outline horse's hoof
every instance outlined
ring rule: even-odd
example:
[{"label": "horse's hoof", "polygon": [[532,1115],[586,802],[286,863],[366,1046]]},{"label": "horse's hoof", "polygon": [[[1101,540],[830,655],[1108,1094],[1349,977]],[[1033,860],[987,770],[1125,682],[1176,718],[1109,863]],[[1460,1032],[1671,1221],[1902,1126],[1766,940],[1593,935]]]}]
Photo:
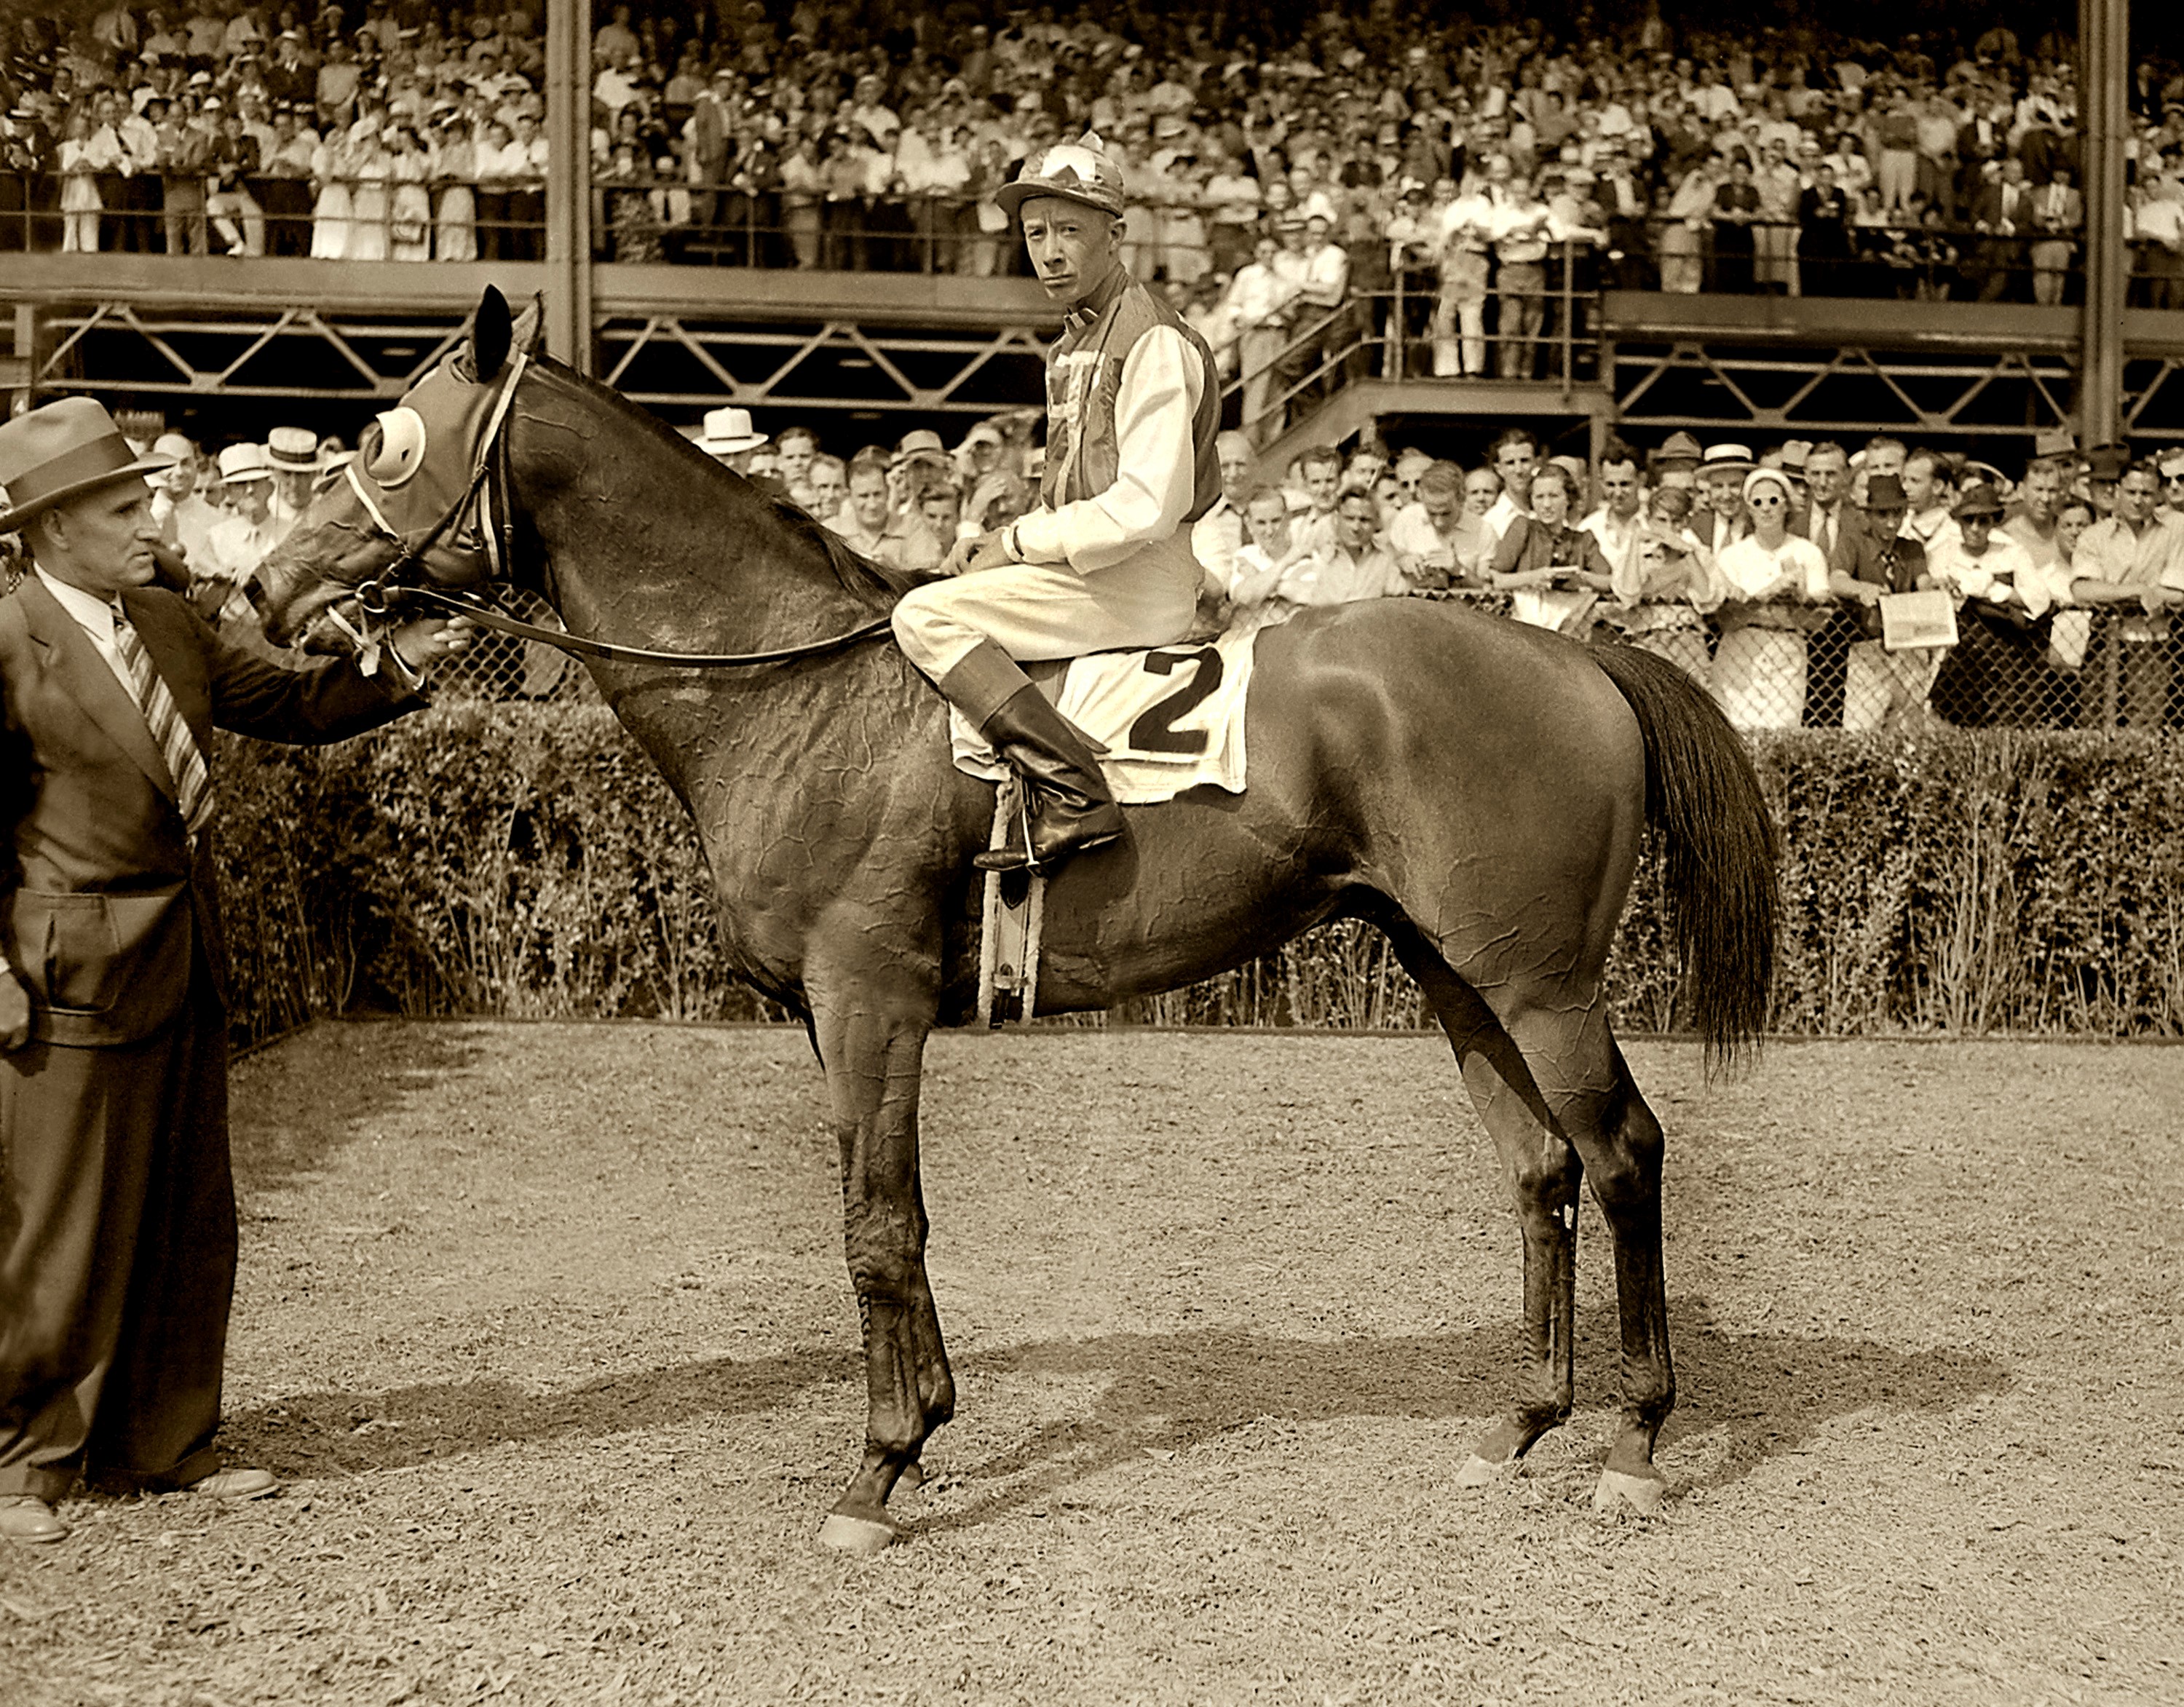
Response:
[{"label": "horse's hoof", "polygon": [[1594,1497],[1593,1508],[1596,1512],[1610,1512],[1626,1506],[1642,1516],[1653,1516],[1659,1513],[1666,1491],[1666,1481],[1657,1474],[1641,1476],[1609,1470],[1603,1471]]},{"label": "horse's hoof", "polygon": [[876,1556],[900,1537],[893,1524],[838,1513],[830,1513],[822,1521],[816,1537],[822,1547],[856,1557]]},{"label": "horse's hoof", "polygon": [[1466,1488],[1479,1488],[1496,1486],[1513,1480],[1518,1474],[1521,1460],[1514,1459],[1495,1462],[1474,1453],[1455,1476],[1455,1486]]}]

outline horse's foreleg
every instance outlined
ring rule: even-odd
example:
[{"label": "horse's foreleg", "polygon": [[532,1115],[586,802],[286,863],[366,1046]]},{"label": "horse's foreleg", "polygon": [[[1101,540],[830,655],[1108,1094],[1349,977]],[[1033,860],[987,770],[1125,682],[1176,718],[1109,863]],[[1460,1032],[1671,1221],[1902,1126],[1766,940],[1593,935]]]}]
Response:
[{"label": "horse's foreleg", "polygon": [[885,1504],[900,1478],[916,1465],[928,1435],[953,1415],[954,1387],[923,1259],[928,1226],[919,1181],[917,1109],[922,1052],[932,1016],[929,1006],[906,1011],[900,1001],[865,990],[824,1004],[815,999],[816,1031],[827,1080],[842,1165],[845,1255],[858,1303],[867,1371],[868,1421],[863,1460],[819,1532],[822,1543],[846,1551],[875,1553],[896,1537]]}]

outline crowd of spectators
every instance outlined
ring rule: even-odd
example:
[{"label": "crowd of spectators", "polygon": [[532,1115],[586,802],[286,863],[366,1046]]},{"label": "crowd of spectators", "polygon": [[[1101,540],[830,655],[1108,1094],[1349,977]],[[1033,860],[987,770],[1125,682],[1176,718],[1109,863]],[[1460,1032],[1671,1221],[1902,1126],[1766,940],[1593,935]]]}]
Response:
[{"label": "crowd of spectators", "polygon": [[[1136,206],[1130,224],[1140,272],[1190,291],[1224,287],[1284,220],[1318,202],[1364,291],[1412,272],[1418,338],[1442,371],[1484,366],[1488,320],[1510,319],[1528,336],[1543,267],[1627,288],[2059,300],[2070,288],[2084,216],[2071,42],[2057,36],[2023,43],[2009,30],[1875,43],[1825,31],[1676,36],[1655,8],[1581,36],[1536,23],[1485,24],[1410,0],[1357,0],[1351,9],[1148,13],[1122,0],[1006,10],[990,0],[899,8],[850,0],[757,0],[719,8],[655,0],[597,8],[592,102],[595,227],[602,252],[619,259],[992,274],[1020,265],[994,192],[1030,151],[1090,128],[1117,150]],[[43,247],[198,249],[408,259],[534,255],[543,215],[543,0],[474,10],[423,0],[177,0],[169,7],[115,5],[74,26],[41,16],[0,25],[0,241]],[[2131,85],[2133,209],[2148,303],[2166,306],[2184,275],[2184,75],[2149,61]]]},{"label": "crowd of spectators", "polygon": [[[1883,436],[1857,448],[1793,440],[1763,450],[1674,435],[1646,453],[1612,441],[1597,461],[1547,454],[1535,434],[1513,427],[1470,468],[1415,449],[1312,448],[1279,469],[1264,467],[1248,435],[1224,432],[1217,446],[1223,495],[1191,533],[1204,575],[1198,634],[1284,622],[1310,607],[1392,596],[1459,601],[1582,639],[1624,639],[1670,659],[1706,686],[1739,728],[1903,729],[1925,723],[2162,726],[2176,722],[2169,611],[2184,603],[2184,451],[2140,461],[2113,445],[2081,455],[2066,433],[2044,435],[2016,481],[1990,464]],[[816,514],[857,550],[903,570],[937,572],[955,542],[1005,525],[1036,501],[1040,468],[1031,413],[977,423],[952,450],[924,428],[839,459],[802,425],[768,438],[741,409],[709,414],[699,445]]]},{"label": "crowd of spectators", "polygon": [[[1471,465],[1368,439],[1351,453],[1318,445],[1273,468],[1241,431],[1223,432],[1217,444],[1223,494],[1190,532],[1204,576],[1196,636],[1281,623],[1312,607],[1395,596],[1455,601],[1583,640],[1622,639],[1669,658],[1707,687],[1740,729],[1901,730],[1922,726],[2184,726],[2170,612],[2184,605],[2184,449],[2143,459],[2114,444],[2081,453],[2066,432],[2043,433],[2014,481],[1992,464],[1881,436],[1857,448],[1793,440],[1762,449],[1674,434],[1646,451],[1612,439],[1596,461],[1548,453],[1533,432],[1513,426]],[[840,453],[800,421],[763,431],[746,409],[725,406],[686,431],[699,449],[814,515],[860,553],[911,575],[939,574],[957,542],[1004,527],[1039,501],[1041,412],[1028,408],[974,422],[951,448],[930,428]],[[256,442],[201,446],[129,416],[124,425],[175,464],[153,481],[169,568],[207,615],[258,646],[254,571],[350,455],[340,441],[289,425]],[[560,655],[516,648],[501,673],[508,692],[548,694],[566,674]]]}]

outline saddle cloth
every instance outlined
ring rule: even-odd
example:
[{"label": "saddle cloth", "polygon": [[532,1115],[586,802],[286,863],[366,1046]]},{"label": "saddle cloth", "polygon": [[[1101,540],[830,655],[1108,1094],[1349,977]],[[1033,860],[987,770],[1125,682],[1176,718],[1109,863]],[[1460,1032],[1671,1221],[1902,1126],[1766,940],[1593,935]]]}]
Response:
[{"label": "saddle cloth", "polygon": [[[1192,787],[1209,785],[1239,794],[1246,786],[1245,703],[1255,655],[1256,634],[1228,631],[1212,641],[1086,655],[1054,665],[1028,664],[1026,671],[1069,720],[1102,748],[1101,768],[1117,801],[1127,805],[1162,803]],[[1007,774],[997,753],[960,711],[951,709],[950,734],[955,764],[967,774],[996,782]]]}]

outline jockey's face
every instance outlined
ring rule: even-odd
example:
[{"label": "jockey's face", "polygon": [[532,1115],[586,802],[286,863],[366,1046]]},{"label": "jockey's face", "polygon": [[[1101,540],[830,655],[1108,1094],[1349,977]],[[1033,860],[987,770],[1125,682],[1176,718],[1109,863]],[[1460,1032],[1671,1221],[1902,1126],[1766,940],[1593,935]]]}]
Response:
[{"label": "jockey's face", "polygon": [[1103,287],[1121,265],[1122,221],[1084,203],[1063,197],[1040,196],[1027,200],[1020,209],[1027,253],[1050,300],[1073,305],[1093,296]]}]

